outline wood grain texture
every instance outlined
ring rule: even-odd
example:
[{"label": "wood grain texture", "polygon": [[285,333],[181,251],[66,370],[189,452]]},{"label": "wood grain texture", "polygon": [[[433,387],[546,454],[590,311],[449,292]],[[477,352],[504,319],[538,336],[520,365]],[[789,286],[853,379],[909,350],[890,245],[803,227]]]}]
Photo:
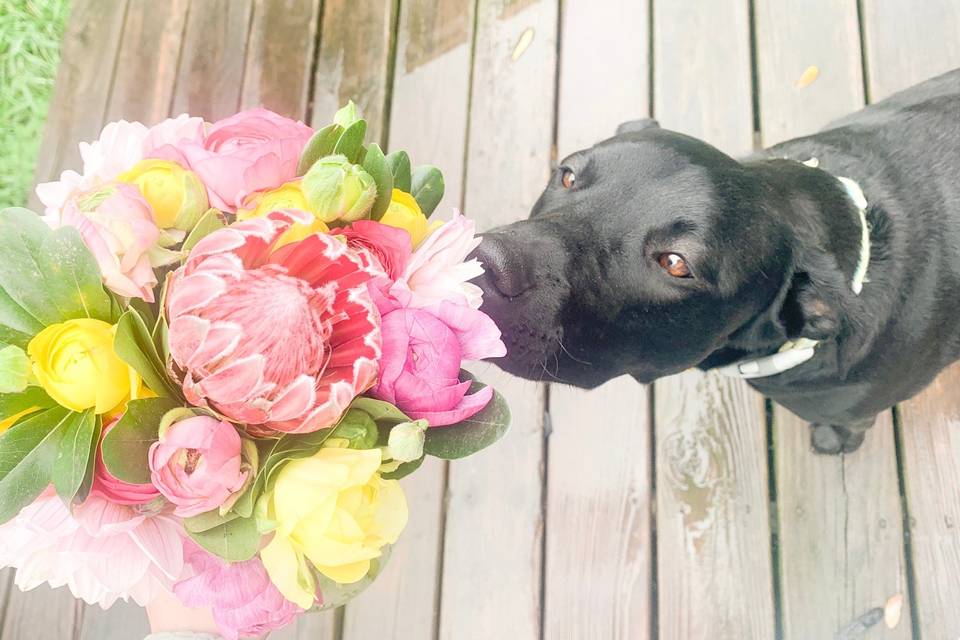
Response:
[{"label": "wood grain texture", "polygon": [[[659,638],[773,638],[774,616],[768,504],[764,406],[761,399],[741,382],[693,371],[654,383],[657,454],[657,537]],[[746,3],[730,2],[691,5],[661,1],[654,5],[654,76],[655,116],[664,126],[700,137],[734,156],[749,152],[752,146],[749,22]]]},{"label": "wood grain texture", "polygon": [[911,639],[909,608],[903,556],[902,518],[895,464],[892,424],[889,413],[884,413],[867,434],[866,441],[856,453],[840,457],[816,455],[809,446],[809,425],[778,406],[775,413],[775,436],[783,610],[784,639],[831,638],[861,614],[884,603],[892,594],[903,593],[905,599],[902,618],[896,630],[884,630],[884,638]]},{"label": "wood grain texture", "polygon": [[[78,167],[80,162],[78,142],[97,138],[101,128],[113,78],[114,67],[124,23],[127,0],[76,0],[72,5],[71,14],[66,27],[61,47],[61,60],[49,107],[44,135],[39,149],[34,183],[55,180],[62,170],[69,167]],[[31,193],[28,205],[35,210],[40,210],[39,200]]]},{"label": "wood grain texture", "polygon": [[649,638],[651,628],[651,575],[652,547],[650,523],[651,429],[648,390],[629,377],[621,377],[587,393],[554,385],[550,394],[550,421],[545,572],[544,637],[605,640]]},{"label": "wood grain texture", "polygon": [[27,592],[21,592],[15,586],[11,587],[4,617],[0,623],[0,638],[39,640],[63,640],[67,638],[74,638],[79,629],[82,619],[84,604],[74,598],[67,588],[52,589],[45,584]]},{"label": "wood grain texture", "polygon": [[368,121],[368,139],[377,141],[382,139],[389,73],[394,6],[393,0],[370,0],[362,2],[351,0],[324,0],[323,6],[322,30],[316,70],[311,121],[321,126],[331,121],[337,109],[351,99],[359,105]]},{"label": "wood grain texture", "polygon": [[[516,380],[486,365],[475,368],[480,378],[502,391],[511,405],[513,426],[503,441],[476,456],[450,465],[439,638],[452,640],[501,638],[524,640],[540,638],[542,534],[543,392],[539,384]],[[557,4],[554,0],[542,0],[503,20],[499,16],[505,7],[500,1],[480,0],[478,9],[466,181],[465,210],[483,229],[527,216],[550,171],[556,54]],[[523,54],[514,60],[516,44],[527,29],[532,29],[533,40]]]},{"label": "wood grain texture", "polygon": [[774,617],[767,480],[764,406],[762,398],[743,384],[717,375],[690,372],[657,382],[654,387],[657,454],[657,535],[660,638],[693,639],[773,638]]},{"label": "wood grain texture", "polygon": [[241,101],[244,107],[262,106],[289,117],[301,119],[307,117],[306,108],[309,98],[310,80],[320,5],[319,0],[255,0],[246,57]]},{"label": "wood grain texture", "polygon": [[868,81],[871,101],[878,101],[908,86],[960,66],[960,4],[954,0],[927,0],[913,3],[900,0],[863,0],[864,34]]},{"label": "wood grain texture", "polygon": [[[781,586],[784,631],[786,640],[832,636],[858,616],[906,588],[895,450],[888,416],[882,416],[860,451],[848,456],[818,456],[809,447],[809,426],[780,407],[775,410],[776,473],[778,497]],[[793,12],[788,2],[761,1],[757,8],[759,87],[762,135],[765,144],[812,132],[820,125],[863,106],[863,88],[855,3],[816,2],[816,10]],[[804,89],[794,89],[796,80],[811,63],[820,67],[820,78]],[[889,637],[909,637],[909,606],[905,610],[900,626]]]},{"label": "wood grain texture", "polygon": [[749,152],[753,144],[751,94],[749,19],[747,3],[736,0],[725,0],[717,2],[691,3],[662,0],[654,3],[654,117],[665,127],[680,130],[704,139],[727,153],[737,155]]},{"label": "wood grain texture", "polygon": [[[787,139],[813,133],[832,120],[862,108],[864,100],[859,31],[856,3],[852,1],[810,0],[801,4],[788,0],[755,0],[758,74],[760,89],[760,113],[762,146],[769,146]],[[798,85],[798,81],[809,66],[815,66],[819,72],[815,81],[807,86]]]},{"label": "wood grain texture", "polygon": [[191,3],[184,34],[172,111],[176,113],[186,112],[213,122],[237,112],[240,102],[240,90],[243,84],[245,52],[252,18],[252,0],[201,0]]},{"label": "wood grain texture", "polygon": [[109,610],[104,610],[96,606],[85,606],[79,624],[79,639],[84,640],[139,640],[150,633],[150,627],[144,609],[133,602],[121,602],[115,603]]},{"label": "wood grain texture", "polygon": [[146,0],[131,0],[127,10],[114,79],[104,120],[108,122],[121,119],[138,120],[149,126],[167,117],[169,112],[177,74],[177,68],[189,4],[189,0],[173,0],[159,3]]},{"label": "wood grain texture", "polygon": [[[626,376],[589,392],[554,384],[550,391],[547,485],[544,598],[544,638],[574,637],[588,639],[647,638],[651,627],[651,571],[650,502],[651,426],[649,418],[648,389]],[[645,3],[572,1],[562,3],[557,142],[559,158],[611,136],[620,123],[649,115],[648,18]]]}]

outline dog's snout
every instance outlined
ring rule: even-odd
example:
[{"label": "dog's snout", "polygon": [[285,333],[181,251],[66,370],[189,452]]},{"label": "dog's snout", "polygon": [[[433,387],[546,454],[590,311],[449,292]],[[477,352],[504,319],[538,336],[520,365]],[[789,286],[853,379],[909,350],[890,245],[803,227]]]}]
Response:
[{"label": "dog's snout", "polygon": [[485,293],[492,293],[491,288],[504,297],[513,298],[520,295],[531,288],[533,284],[533,276],[528,256],[511,242],[504,234],[483,234],[481,244],[471,255],[480,261],[485,269],[485,273],[478,283]]}]

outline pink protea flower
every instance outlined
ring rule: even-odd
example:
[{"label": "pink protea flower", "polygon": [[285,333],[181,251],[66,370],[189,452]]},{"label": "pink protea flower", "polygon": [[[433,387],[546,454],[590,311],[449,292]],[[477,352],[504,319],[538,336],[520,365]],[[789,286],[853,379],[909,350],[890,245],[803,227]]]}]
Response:
[{"label": "pink protea flower", "polygon": [[273,584],[259,558],[237,563],[229,563],[207,552],[191,541],[184,540],[184,551],[188,569],[195,574],[179,582],[174,587],[174,593],[185,606],[192,608],[211,608],[214,620],[225,640],[236,640],[241,637],[258,636],[288,625],[304,610],[286,599]]},{"label": "pink protea flower", "polygon": [[365,283],[383,274],[366,250],[354,248],[324,233],[276,248],[277,240],[294,223],[309,223],[313,217],[306,212],[287,210],[240,222],[207,236],[193,249],[185,265],[173,273],[168,294],[169,341],[174,370],[190,403],[215,409],[234,422],[246,423],[251,431],[260,435],[273,431],[306,433],[333,425],[354,398],[375,383],[381,350],[380,321]]}]

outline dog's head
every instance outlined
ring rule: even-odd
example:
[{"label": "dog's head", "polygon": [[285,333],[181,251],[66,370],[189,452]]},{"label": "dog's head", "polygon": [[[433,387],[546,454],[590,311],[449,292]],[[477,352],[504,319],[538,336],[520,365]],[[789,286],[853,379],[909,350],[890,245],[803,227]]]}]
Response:
[{"label": "dog's head", "polygon": [[622,125],[615,137],[563,159],[527,220],[486,233],[477,255],[488,270],[479,282],[485,293],[484,308],[501,326],[509,354],[497,364],[518,376],[554,379],[589,388],[626,372],[645,382],[709,362],[717,365],[735,358],[744,346],[803,335],[819,339],[836,333],[834,308],[809,283],[810,276],[798,269],[796,226],[786,223],[771,202],[778,199],[770,182],[757,178],[757,169],[746,166],[699,140],[660,128],[649,120]]}]

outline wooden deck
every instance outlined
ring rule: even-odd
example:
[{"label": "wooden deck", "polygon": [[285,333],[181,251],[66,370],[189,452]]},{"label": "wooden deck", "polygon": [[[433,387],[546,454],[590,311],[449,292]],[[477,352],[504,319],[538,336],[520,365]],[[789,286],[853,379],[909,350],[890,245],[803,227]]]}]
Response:
[{"label": "wooden deck", "polygon": [[[873,627],[863,638],[954,640],[960,637],[960,367],[950,370],[922,395],[882,418],[858,453],[844,457],[818,457],[809,452],[807,426],[738,383],[692,372],[645,387],[623,378],[592,392],[520,381],[483,367],[483,374],[506,391],[516,422],[505,442],[473,459],[448,465],[431,461],[406,483],[413,517],[384,577],[343,611],[306,618],[274,638],[323,640],[756,639],[812,640],[860,637],[842,630],[893,594],[904,594],[904,614],[897,628]],[[374,137],[445,169],[448,191],[444,206],[459,206],[487,227],[526,216],[557,157],[609,135],[622,120],[652,115],[664,125],[702,137],[734,155],[814,130],[829,120],[960,64],[960,4],[955,0],[561,0],[75,0],[37,176],[42,181],[79,162],[75,141],[94,137],[104,121],[121,117],[149,122],[184,111],[214,119],[258,103],[309,122],[326,122],[339,104],[352,97],[364,108]],[[0,573],[0,636],[5,640],[130,640],[147,631],[137,608],[123,605],[106,612],[76,604],[64,590],[21,593]],[[819,79],[804,88],[796,82],[810,65],[819,67]]]}]

